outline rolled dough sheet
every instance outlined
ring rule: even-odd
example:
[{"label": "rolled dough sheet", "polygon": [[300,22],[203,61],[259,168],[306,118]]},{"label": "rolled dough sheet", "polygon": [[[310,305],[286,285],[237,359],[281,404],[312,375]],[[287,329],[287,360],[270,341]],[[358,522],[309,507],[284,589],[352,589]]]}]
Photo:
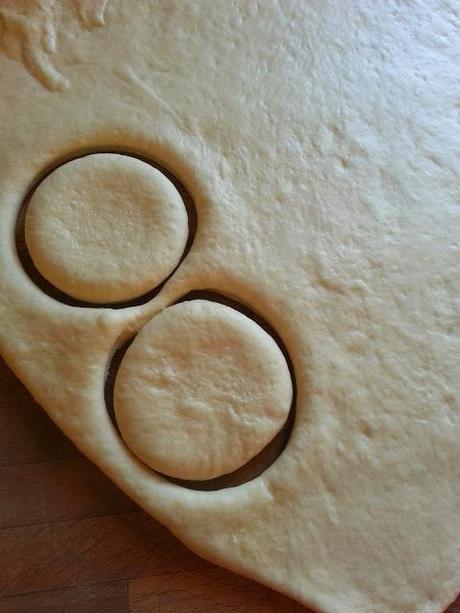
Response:
[{"label": "rolled dough sheet", "polygon": [[[59,427],[128,494],[201,556],[281,591],[318,610],[333,613],[441,612],[460,590],[460,531],[459,138],[458,3],[454,0],[306,2],[149,1],[5,1],[0,11],[0,352]],[[124,441],[110,419],[104,401],[104,376],[114,350],[188,292],[205,288],[233,298],[267,321],[282,339],[292,362],[297,386],[295,422],[286,449],[264,473],[243,485],[209,492],[191,490],[169,481],[144,464]],[[147,158],[166,168],[184,184],[195,201],[198,223],[193,245],[180,266],[156,296],[143,304],[121,308],[70,306],[50,297],[31,280],[19,261],[14,236],[19,210],[31,186],[57,164],[88,153],[110,151]]]}]

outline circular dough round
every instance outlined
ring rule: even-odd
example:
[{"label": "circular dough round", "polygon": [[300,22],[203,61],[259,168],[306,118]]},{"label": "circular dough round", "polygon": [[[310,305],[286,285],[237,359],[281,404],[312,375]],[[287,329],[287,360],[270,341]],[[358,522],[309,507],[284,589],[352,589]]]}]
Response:
[{"label": "circular dough round", "polygon": [[182,198],[170,180],[158,170],[146,163],[126,155],[100,153],[89,155],[62,165],[43,180],[32,196],[27,211],[25,225],[26,243],[33,262],[41,274],[56,287],[74,298],[95,303],[120,302],[138,297],[157,286],[172,272],[182,256],[188,236],[188,216]]},{"label": "circular dough round", "polygon": [[168,307],[146,325],[131,345],[122,361],[116,378],[114,399],[116,418],[122,437],[134,453],[153,469],[172,477],[193,480],[206,480],[234,471],[246,463],[266,446],[281,429],[287,418],[292,400],[292,382],[285,358],[275,341],[256,323],[233,308],[205,300],[193,300]]}]

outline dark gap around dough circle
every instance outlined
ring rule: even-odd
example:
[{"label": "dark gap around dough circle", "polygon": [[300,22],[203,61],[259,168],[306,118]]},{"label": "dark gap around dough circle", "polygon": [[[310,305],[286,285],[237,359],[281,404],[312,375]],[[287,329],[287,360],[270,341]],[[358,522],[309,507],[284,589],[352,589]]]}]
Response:
[{"label": "dark gap around dough circle", "polygon": [[[162,473],[158,473],[164,478],[173,483],[189,489],[206,491],[210,491],[239,486],[256,478],[269,468],[282,453],[287,444],[294,424],[297,392],[294,366],[285,346],[279,335],[263,318],[256,314],[248,307],[231,298],[211,290],[194,290],[177,300],[175,304],[187,301],[201,299],[219,303],[231,307],[254,321],[272,337],[285,357],[291,377],[293,392],[290,410],[285,424],[268,445],[263,449],[247,463],[235,471],[209,480],[187,480],[175,478]],[[120,432],[116,421],[114,405],[114,387],[118,370],[125,354],[135,337],[122,344],[113,355],[107,371],[104,393],[108,413],[113,424],[120,436]]]},{"label": "dark gap around dough circle", "polygon": [[[49,296],[60,302],[70,306],[92,308],[109,308],[118,309],[142,305],[153,299],[174,274],[189,252],[193,243],[197,227],[197,210],[192,197],[181,181],[172,173],[160,164],[144,156],[131,151],[116,149],[96,149],[94,150],[87,150],[65,158],[47,168],[33,183],[29,188],[21,204],[17,218],[15,230],[15,239],[17,255],[24,270],[36,286]],[[171,273],[158,285],[146,293],[131,300],[113,303],[94,303],[78,300],[61,291],[49,282],[36,268],[28,251],[25,239],[25,222],[28,205],[36,189],[49,175],[60,167],[74,160],[98,153],[109,153],[123,155],[141,160],[164,174],[173,184],[179,193],[184,203],[187,212],[189,229],[187,242],[179,262]]]},{"label": "dark gap around dough circle", "polygon": [[114,395],[114,391],[116,376],[124,356],[135,338],[135,335],[126,341],[119,347],[116,350],[113,354],[107,368],[105,381],[104,384],[104,398],[107,411],[112,423],[117,431],[118,434],[121,438],[121,434],[115,416]]}]

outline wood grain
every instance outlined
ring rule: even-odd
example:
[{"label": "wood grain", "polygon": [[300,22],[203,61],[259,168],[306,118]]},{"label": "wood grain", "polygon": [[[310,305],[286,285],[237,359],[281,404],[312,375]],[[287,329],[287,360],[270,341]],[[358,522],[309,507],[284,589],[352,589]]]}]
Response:
[{"label": "wood grain", "polygon": [[129,582],[129,600],[131,613],[213,613],[218,610],[228,613],[306,613],[306,609],[285,596],[276,593],[255,583],[214,566],[209,565],[201,569],[151,577],[135,579]]},{"label": "wood grain", "polygon": [[77,456],[81,455],[72,443],[61,432],[33,400],[24,387],[7,367],[0,357],[0,466],[11,464],[18,465],[46,460]]},{"label": "wood grain", "polygon": [[20,594],[3,598],[5,613],[107,613],[126,613],[129,609],[127,585],[125,581],[94,584],[86,586],[33,593]]},{"label": "wood grain", "polygon": [[70,519],[78,519],[124,512],[136,509],[136,505],[127,497],[91,463],[86,458],[78,457],[53,461],[11,466],[0,466],[0,498],[3,502],[0,508],[0,527],[10,527]]},{"label": "wood grain", "polygon": [[[66,439],[38,406],[4,363],[0,360],[0,592],[0,613],[305,613],[309,611],[290,599],[248,580],[209,564],[189,551],[165,528],[142,511],[120,491]],[[449,613],[460,613],[460,599],[448,609]]]}]

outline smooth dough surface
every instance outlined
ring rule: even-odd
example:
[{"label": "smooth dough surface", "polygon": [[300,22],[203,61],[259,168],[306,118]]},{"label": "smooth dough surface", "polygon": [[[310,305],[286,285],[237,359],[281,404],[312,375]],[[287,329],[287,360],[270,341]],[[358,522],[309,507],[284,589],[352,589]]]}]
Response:
[{"label": "smooth dough surface", "polygon": [[187,211],[177,189],[165,175],[145,162],[129,156],[110,153],[101,153],[86,156],[63,164],[42,181],[34,192],[28,205],[25,223],[25,236],[30,255],[39,272],[56,287],[74,298],[96,303],[126,301],[138,297],[159,285],[177,265],[184,250],[188,235]]},{"label": "smooth dough surface", "polygon": [[117,422],[124,440],[136,455],[155,470],[173,477],[192,480],[207,480],[237,470],[262,450],[282,428],[288,417],[292,399],[292,384],[286,360],[272,337],[257,324],[231,307],[204,300],[193,300],[170,307],[151,320],[138,335],[124,357],[116,377],[114,402]]},{"label": "smooth dough surface", "polygon": [[[128,494],[201,556],[281,591],[325,613],[439,613],[460,590],[460,381],[459,74],[458,65],[459,9],[457,0],[236,1],[145,0],[96,2],[42,1],[1,4],[0,22],[0,352],[61,429]],[[213,290],[245,305],[277,331],[292,361],[297,387],[295,424],[285,450],[267,470],[248,483],[217,491],[193,491],[168,481],[141,462],[120,437],[104,406],[104,379],[114,350],[159,314],[193,290]],[[18,261],[14,236],[20,206],[32,183],[58,161],[94,151],[120,150],[153,160],[177,176],[192,196],[197,210],[197,230],[189,253],[159,293],[145,304],[118,309],[73,307],[54,300],[33,283]]]}]

